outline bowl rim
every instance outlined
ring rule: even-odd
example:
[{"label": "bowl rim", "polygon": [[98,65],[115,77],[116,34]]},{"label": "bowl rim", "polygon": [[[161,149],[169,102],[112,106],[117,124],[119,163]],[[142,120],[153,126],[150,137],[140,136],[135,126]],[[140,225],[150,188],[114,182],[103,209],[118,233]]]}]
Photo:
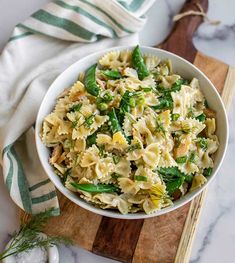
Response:
[{"label": "bowl rim", "polygon": [[135,213],[121,214],[118,210],[118,212],[111,210],[105,210],[97,207],[83,200],[78,197],[75,198],[71,195],[67,194],[64,190],[69,190],[65,186],[57,184],[53,179],[49,172],[48,172],[41,154],[39,145],[41,141],[39,134],[41,129],[40,117],[43,109],[43,105],[49,91],[55,86],[56,86],[62,76],[66,74],[71,70],[71,68],[93,57],[109,52],[114,51],[129,50],[134,48],[134,45],[123,45],[121,46],[117,46],[95,52],[88,55],[80,59],[72,64],[59,74],[49,87],[40,105],[37,115],[35,129],[35,137],[37,153],[40,160],[42,166],[45,172],[56,188],[66,197],[71,201],[77,205],[93,213],[112,218],[123,219],[145,219],[165,214],[175,210],[186,204],[196,197],[212,182],[216,175],[222,164],[227,150],[229,133],[228,117],[221,97],[219,93],[209,78],[198,68],[193,64],[180,56],[168,51],[158,48],[151,47],[139,45],[141,50],[142,49],[159,52],[167,56],[167,55],[172,56],[181,61],[190,67],[194,68],[195,71],[199,73],[199,75],[207,81],[210,87],[216,95],[221,107],[222,113],[224,117],[225,121],[225,125],[224,129],[225,133],[225,143],[223,152],[216,168],[213,168],[213,172],[205,184],[198,189],[193,192],[191,196],[186,195],[181,198],[171,206],[162,209],[157,211],[150,214],[147,214],[143,212]]}]

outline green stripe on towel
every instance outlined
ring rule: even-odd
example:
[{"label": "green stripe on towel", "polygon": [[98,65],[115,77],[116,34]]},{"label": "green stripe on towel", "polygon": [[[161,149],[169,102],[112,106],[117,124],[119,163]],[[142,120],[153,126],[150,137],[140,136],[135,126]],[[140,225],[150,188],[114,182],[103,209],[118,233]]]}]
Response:
[{"label": "green stripe on towel", "polygon": [[107,17],[117,26],[122,30],[128,33],[134,33],[134,32],[129,30],[124,27],[119,23],[111,16],[106,12],[102,9],[94,4],[91,3],[86,0],[79,0],[82,2],[88,5],[89,5],[94,8],[100,11],[101,12]]},{"label": "green stripe on towel", "polygon": [[38,11],[32,15],[32,17],[44,23],[57,27],[66,31],[74,35],[84,39],[87,40],[91,40],[94,35],[95,34],[91,32],[82,27],[70,20],[58,17],[53,15],[48,12],[43,10],[40,10]]},{"label": "green stripe on towel", "polygon": [[8,152],[9,152],[9,151],[11,148],[13,144],[14,143],[8,145],[3,149],[2,153],[2,157],[3,159],[3,155]]},{"label": "green stripe on towel", "polygon": [[14,148],[13,146],[10,151],[11,152],[13,159],[14,157],[17,163],[18,172],[17,177],[18,175],[18,185],[21,198],[23,206],[26,212],[31,213],[32,213],[32,205],[30,196],[28,187],[28,183],[26,179],[26,177],[24,173],[23,167],[20,161]]},{"label": "green stripe on towel", "polygon": [[13,36],[7,41],[10,42],[14,40],[21,39],[21,38],[34,34],[31,32],[26,32],[24,33],[19,35]]},{"label": "green stripe on towel", "polygon": [[29,191],[33,191],[44,185],[49,183],[50,181],[50,179],[45,179],[47,180],[44,180],[30,187],[29,186]]},{"label": "green stripe on towel", "polygon": [[54,198],[55,196],[56,198],[56,191],[53,191],[47,194],[45,194],[39,197],[36,197],[32,198],[32,204],[36,204],[44,202]]},{"label": "green stripe on towel", "polygon": [[117,37],[117,35],[115,31],[108,25],[94,16],[89,13],[80,7],[78,6],[73,6],[68,4],[63,1],[59,0],[53,2],[59,6],[69,10],[72,10],[80,14],[85,16],[95,23],[104,27],[108,29],[111,33],[113,37]]},{"label": "green stripe on towel", "polygon": [[10,163],[10,165],[9,169],[7,173],[6,181],[5,182],[9,192],[11,191],[12,182],[13,176],[13,162],[9,154],[10,153],[7,153],[7,157]]}]

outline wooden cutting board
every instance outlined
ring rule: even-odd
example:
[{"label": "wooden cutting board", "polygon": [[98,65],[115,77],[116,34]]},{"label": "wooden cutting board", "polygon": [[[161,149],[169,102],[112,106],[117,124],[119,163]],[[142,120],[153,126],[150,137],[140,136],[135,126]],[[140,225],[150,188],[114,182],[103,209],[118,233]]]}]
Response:
[{"label": "wooden cutting board", "polygon": [[[51,235],[64,235],[69,237],[74,240],[74,243],[96,254],[118,260],[122,262],[146,263],[150,263],[154,262],[159,263],[181,263],[188,262],[193,239],[199,219],[200,214],[205,197],[205,191],[191,202],[174,211],[164,215],[144,220],[122,220],[103,217],[87,211],[74,204],[64,196],[58,192],[61,214],[59,217],[51,218],[44,232]],[[198,26],[202,22],[202,18],[198,16],[188,16],[177,22],[172,32],[165,42],[161,44],[161,48],[168,50],[181,56],[191,62],[204,72],[212,81],[222,96],[227,107],[228,106],[235,81],[235,70],[231,68],[227,65],[219,61],[204,55],[196,50],[192,42],[193,35]],[[196,9],[194,0],[186,1],[182,11]],[[199,0],[200,3],[206,12],[209,4],[207,0]],[[23,211],[21,214],[23,220],[27,220],[28,216]],[[160,26],[156,25],[156,30]]]}]

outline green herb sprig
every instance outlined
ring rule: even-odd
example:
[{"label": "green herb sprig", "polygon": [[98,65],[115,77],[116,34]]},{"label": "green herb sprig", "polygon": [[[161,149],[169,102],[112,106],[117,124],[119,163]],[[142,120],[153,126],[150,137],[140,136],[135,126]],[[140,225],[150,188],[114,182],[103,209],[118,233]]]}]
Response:
[{"label": "green herb sprig", "polygon": [[47,248],[56,245],[62,244],[67,245],[71,245],[72,241],[67,238],[60,236],[55,236],[49,237],[51,236],[44,237],[39,235],[43,230],[46,224],[48,219],[51,215],[52,209],[42,212],[32,217],[28,223],[21,223],[19,231],[14,233],[11,241],[9,245],[5,250],[0,253],[0,260],[1,260],[12,255],[15,255],[22,252],[26,252],[31,250],[35,248]]}]

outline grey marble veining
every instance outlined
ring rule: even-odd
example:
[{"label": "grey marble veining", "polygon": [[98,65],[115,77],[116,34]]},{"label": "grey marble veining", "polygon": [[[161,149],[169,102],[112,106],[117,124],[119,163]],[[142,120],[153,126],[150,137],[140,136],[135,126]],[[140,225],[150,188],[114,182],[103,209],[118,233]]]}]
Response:
[{"label": "grey marble veining", "polygon": [[[211,184],[208,189],[207,199],[203,209],[195,240],[193,246],[190,263],[230,263],[235,262],[234,258],[235,238],[235,229],[234,225],[235,219],[235,176],[234,172],[235,164],[235,99],[229,112],[230,135],[228,151],[226,157],[217,177]],[[217,58],[229,64],[235,66],[235,18],[234,14],[235,6],[235,0],[210,0],[208,16],[212,19],[217,20],[221,20],[221,24],[217,26],[213,26],[207,23],[203,23],[199,28],[194,38],[194,43],[197,49],[206,54]],[[172,18],[180,9],[185,0],[156,0],[156,2],[148,13],[149,18],[144,28],[140,33],[140,44],[152,46],[162,42],[169,33],[172,27]],[[0,0],[0,51],[6,42],[14,25],[16,24],[36,10],[43,4],[50,0],[40,0],[36,1],[24,0],[19,1],[15,0]],[[18,211],[16,207],[9,197],[7,190],[3,184],[1,174],[0,177],[0,251],[9,239],[9,234],[13,232],[18,226],[19,222],[18,215]],[[65,263],[110,263],[114,261],[97,256],[78,247],[60,247],[60,262]]]}]

